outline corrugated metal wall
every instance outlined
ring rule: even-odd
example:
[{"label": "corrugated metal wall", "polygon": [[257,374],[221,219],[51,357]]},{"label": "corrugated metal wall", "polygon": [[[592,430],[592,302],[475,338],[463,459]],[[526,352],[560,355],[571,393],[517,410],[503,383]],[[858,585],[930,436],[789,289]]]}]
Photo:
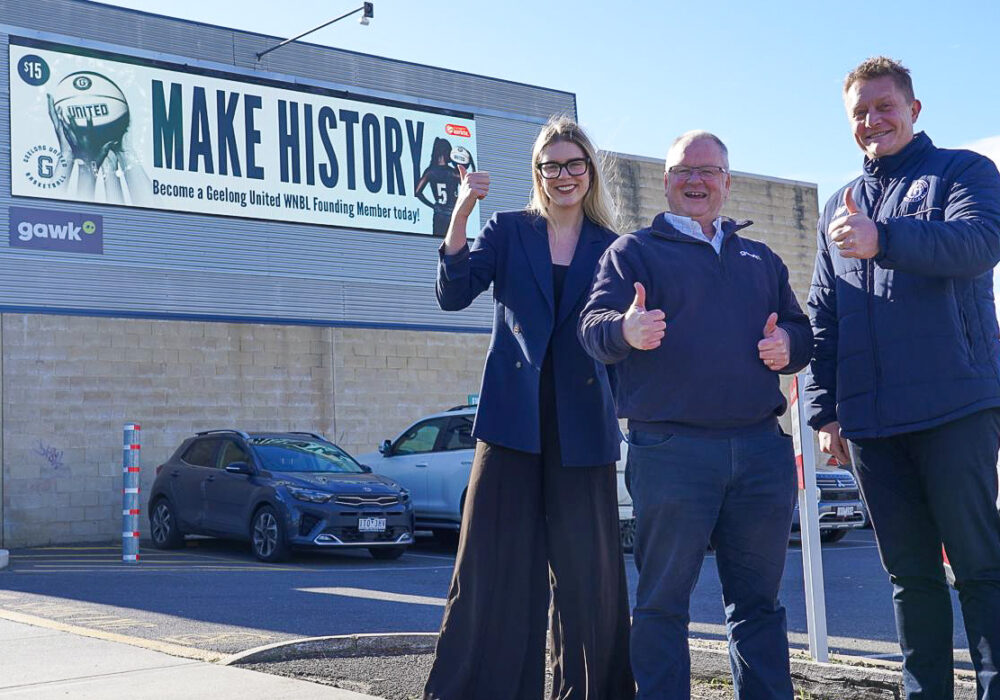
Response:
[{"label": "corrugated metal wall", "polygon": [[480,168],[492,171],[492,193],[480,208],[484,221],[495,211],[524,207],[530,190],[530,148],[541,122],[554,113],[576,114],[573,94],[306,44],[292,44],[256,62],[255,53],[276,43],[273,38],[145,14],[78,0],[45,0],[39,4],[0,0],[0,231],[8,230],[8,205],[24,205],[56,211],[97,214],[104,218],[104,256],[89,256],[0,247],[0,310],[42,310],[116,314],[186,315],[285,321],[486,330],[490,324],[491,300],[484,296],[463,313],[440,313],[432,293],[439,240],[411,235],[366,232],[339,228],[10,197],[11,171],[8,35],[33,36],[174,62],[184,61],[241,75],[263,74],[273,78],[476,114]]}]

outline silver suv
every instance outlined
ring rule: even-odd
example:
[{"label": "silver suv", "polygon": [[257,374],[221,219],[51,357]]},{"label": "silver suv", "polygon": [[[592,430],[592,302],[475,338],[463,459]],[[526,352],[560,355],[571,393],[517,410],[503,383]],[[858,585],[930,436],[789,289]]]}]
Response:
[{"label": "silver suv", "polygon": [[[476,406],[460,406],[418,419],[394,439],[385,439],[376,452],[361,454],[358,459],[377,473],[391,478],[409,491],[415,515],[417,529],[432,530],[439,539],[454,540],[460,528],[465,497],[474,454],[475,440],[472,436],[472,427],[476,411]],[[634,537],[634,524],[631,499],[624,484],[625,448],[623,443],[620,459],[617,464],[618,497],[622,542],[625,551],[631,551]]]}]

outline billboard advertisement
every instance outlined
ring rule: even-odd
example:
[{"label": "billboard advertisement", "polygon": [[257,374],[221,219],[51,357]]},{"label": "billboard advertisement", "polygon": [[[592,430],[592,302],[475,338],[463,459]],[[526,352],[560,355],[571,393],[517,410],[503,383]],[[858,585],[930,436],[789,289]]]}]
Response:
[{"label": "billboard advertisement", "polygon": [[71,47],[12,36],[10,42],[11,195],[428,235],[444,236],[459,184],[458,166],[476,169],[476,126],[473,116],[298,85]]}]

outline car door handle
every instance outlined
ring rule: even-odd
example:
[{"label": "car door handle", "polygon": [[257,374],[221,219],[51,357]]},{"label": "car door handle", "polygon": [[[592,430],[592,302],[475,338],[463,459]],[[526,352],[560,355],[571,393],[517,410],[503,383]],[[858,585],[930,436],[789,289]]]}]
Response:
[{"label": "car door handle", "polygon": [[424,468],[428,467],[428,463],[417,463],[413,466],[420,468]]},{"label": "car door handle", "polygon": [[178,477],[181,475],[180,474],[179,470],[173,470],[170,475],[172,477]]},{"label": "car door handle", "polygon": [[205,481],[210,482],[214,482],[216,477],[214,475],[210,475],[205,478]]},{"label": "car door handle", "polygon": [[471,466],[472,462],[471,460],[467,461],[461,461],[462,465],[469,466]]}]

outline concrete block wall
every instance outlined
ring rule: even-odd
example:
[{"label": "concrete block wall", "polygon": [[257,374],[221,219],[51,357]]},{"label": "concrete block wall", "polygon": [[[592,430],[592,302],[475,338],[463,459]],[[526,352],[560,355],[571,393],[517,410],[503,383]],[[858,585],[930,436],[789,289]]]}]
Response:
[{"label": "concrete block wall", "polygon": [[122,424],[134,421],[142,425],[142,506],[154,478],[155,466],[167,459],[182,440],[199,430],[221,428],[318,431],[354,453],[373,450],[381,438],[392,437],[421,415],[464,402],[468,394],[477,393],[488,335],[225,323],[165,321],[46,315],[4,314],[0,320],[2,355],[2,520],[2,547],[113,540],[120,537]]},{"label": "concrete block wall", "polygon": [[336,434],[338,443],[355,455],[375,451],[383,439],[395,437],[419,417],[466,403],[469,394],[478,394],[489,338],[486,334],[336,328],[332,330],[335,350],[333,358],[336,389]]}]

